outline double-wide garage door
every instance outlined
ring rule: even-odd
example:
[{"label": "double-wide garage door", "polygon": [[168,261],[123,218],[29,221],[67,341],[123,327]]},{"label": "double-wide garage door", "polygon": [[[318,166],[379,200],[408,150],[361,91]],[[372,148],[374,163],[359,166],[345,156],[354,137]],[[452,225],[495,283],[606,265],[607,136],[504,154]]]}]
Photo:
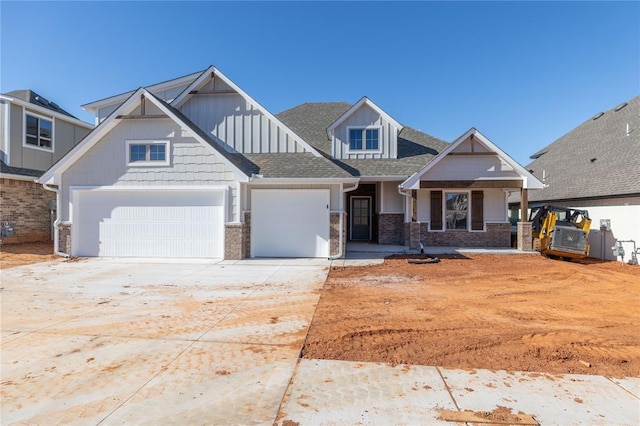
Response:
[{"label": "double-wide garage door", "polygon": [[218,258],[224,255],[225,192],[220,190],[146,190],[97,190],[77,191],[74,195],[74,239],[72,245],[74,254],[80,256],[166,257],[205,257]]},{"label": "double-wide garage door", "polygon": [[329,257],[330,225],[330,191],[326,189],[251,189],[251,237],[252,257]]}]

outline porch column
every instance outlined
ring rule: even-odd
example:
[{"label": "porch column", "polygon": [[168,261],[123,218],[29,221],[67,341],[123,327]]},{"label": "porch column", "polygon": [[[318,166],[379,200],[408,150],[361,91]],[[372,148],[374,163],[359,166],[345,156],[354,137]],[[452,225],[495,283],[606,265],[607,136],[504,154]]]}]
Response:
[{"label": "porch column", "polygon": [[531,222],[528,222],[528,189],[522,187],[521,192],[520,221],[517,224],[517,249],[521,251],[532,251],[532,226]]}]

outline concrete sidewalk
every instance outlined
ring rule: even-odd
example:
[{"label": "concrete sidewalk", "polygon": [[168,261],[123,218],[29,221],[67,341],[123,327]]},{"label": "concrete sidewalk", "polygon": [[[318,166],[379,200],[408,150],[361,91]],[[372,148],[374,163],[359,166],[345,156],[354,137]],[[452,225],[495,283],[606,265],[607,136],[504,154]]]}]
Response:
[{"label": "concrete sidewalk", "polygon": [[[478,413],[492,423],[506,424],[497,420],[506,413],[528,415],[541,425],[640,425],[640,378],[614,379],[600,376],[547,374],[481,370],[470,371],[447,369],[439,367],[401,365],[391,366],[387,364],[304,359],[299,362],[296,374],[280,411],[278,425],[288,420],[304,425],[355,424],[465,424],[444,420],[467,410]],[[532,424],[512,420],[507,424]]]}]

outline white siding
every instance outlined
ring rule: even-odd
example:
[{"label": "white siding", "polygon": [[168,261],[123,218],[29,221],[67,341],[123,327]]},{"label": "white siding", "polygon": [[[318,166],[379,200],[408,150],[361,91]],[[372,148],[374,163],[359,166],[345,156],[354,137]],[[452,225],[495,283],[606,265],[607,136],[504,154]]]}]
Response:
[{"label": "white siding", "polygon": [[[386,158],[397,158],[397,137],[399,129],[386,120],[372,108],[365,104],[363,105],[343,122],[339,126],[334,129],[332,139],[332,153],[334,158],[345,159],[363,159]],[[380,127],[380,153],[348,153],[349,146],[348,133],[347,129],[350,127],[370,127],[368,126]]]},{"label": "white siding", "polygon": [[380,213],[404,213],[404,198],[398,191],[398,187],[401,182],[381,182],[380,197]]},{"label": "white siding", "polygon": [[430,222],[430,190],[426,189],[421,189],[417,191],[417,222]]},{"label": "white siding", "polygon": [[[611,249],[617,240],[632,240],[636,241],[636,247],[640,247],[640,197],[629,197],[625,198],[563,202],[552,201],[550,204],[588,210],[592,223],[589,237],[590,251],[589,256],[591,257],[615,260]],[[611,223],[611,231],[600,232],[600,219],[609,219]],[[626,252],[625,263],[631,258],[633,243],[623,243]]]},{"label": "white siding", "polygon": [[512,167],[502,160],[496,155],[449,155],[442,159],[429,170],[423,179],[434,180],[472,180],[484,178],[506,178],[521,179],[518,174]]},{"label": "white siding", "polygon": [[[210,150],[194,139],[184,134],[180,127],[168,118],[148,120],[124,120],[119,124],[81,158],[65,171],[62,177],[62,202],[61,215],[63,221],[69,220],[69,186],[201,186],[224,185],[230,186],[228,205],[228,217],[230,221],[239,221],[235,216],[237,199],[236,188],[236,174],[218,155],[214,155]],[[170,141],[170,165],[153,167],[132,167],[126,165],[126,140],[143,140],[158,139]]]},{"label": "white siding", "polygon": [[220,143],[226,145],[232,150],[242,153],[293,152],[305,152],[304,147],[285,132],[282,126],[271,120],[256,107],[250,104],[240,95],[235,94],[205,94],[193,96],[181,107],[181,111],[195,124]]}]

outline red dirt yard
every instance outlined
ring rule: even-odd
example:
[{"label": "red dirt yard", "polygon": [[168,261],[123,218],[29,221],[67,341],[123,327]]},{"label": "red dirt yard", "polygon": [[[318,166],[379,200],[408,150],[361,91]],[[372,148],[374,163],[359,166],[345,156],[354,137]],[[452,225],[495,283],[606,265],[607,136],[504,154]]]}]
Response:
[{"label": "red dirt yard", "polygon": [[326,282],[303,349],[303,358],[310,358],[443,366],[451,368],[531,371],[553,373],[599,374],[619,377],[640,375],[640,267],[613,262],[588,260],[577,263],[558,261],[535,255],[474,255],[440,255],[441,262],[436,264],[409,264],[403,256],[388,258],[380,265],[361,267],[333,267]]},{"label": "red dirt yard", "polygon": [[53,242],[42,242],[38,243],[10,244],[0,245],[0,269],[5,269],[18,266],[58,259],[60,259],[53,254]]}]

